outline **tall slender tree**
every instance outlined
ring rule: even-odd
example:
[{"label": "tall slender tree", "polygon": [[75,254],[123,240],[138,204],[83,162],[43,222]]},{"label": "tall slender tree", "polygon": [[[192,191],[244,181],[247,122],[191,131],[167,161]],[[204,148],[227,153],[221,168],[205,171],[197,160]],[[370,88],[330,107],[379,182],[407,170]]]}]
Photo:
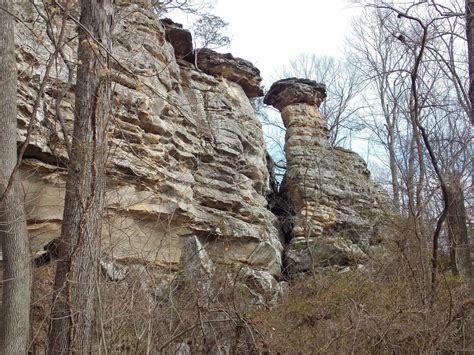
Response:
[{"label": "tall slender tree", "polygon": [[[414,230],[420,245],[431,235],[432,286],[434,291],[438,265],[437,260],[440,238],[446,237],[446,226],[450,227],[453,252],[464,252],[456,258],[456,263],[463,262],[462,273],[469,275],[470,265],[467,261],[468,247],[467,237],[462,237],[465,233],[465,209],[461,208],[462,199],[462,180],[467,174],[468,137],[467,118],[470,113],[466,83],[467,67],[462,49],[465,44],[463,36],[465,31],[463,20],[464,8],[458,0],[441,3],[436,1],[412,3],[371,1],[368,10],[384,17],[380,29],[384,45],[390,43],[398,50],[399,55],[390,55],[394,62],[387,67],[377,65],[382,75],[401,79],[395,87],[401,88],[400,82],[408,86],[400,97],[389,96],[382,109],[389,104],[398,109],[404,119],[403,126],[393,126],[396,130],[394,137],[400,138],[400,128],[406,127],[411,134],[409,155],[394,156],[396,163],[393,167],[400,171],[400,176],[406,176],[407,192],[402,191],[402,202],[407,198],[408,204],[404,203],[402,210],[407,210],[413,221]],[[367,61],[368,54],[377,52],[371,47],[371,40],[363,36],[364,52],[357,47],[353,49],[365,55],[359,55],[361,63]],[[398,151],[404,153],[406,139],[400,142]],[[444,223],[451,213],[450,223]],[[393,127],[387,122],[387,130]]]},{"label": "tall slender tree", "polygon": [[3,294],[0,318],[0,354],[22,354],[26,353],[28,342],[31,277],[30,268],[30,260],[26,220],[17,173],[12,176],[17,160],[16,132],[17,128],[17,78],[14,37],[14,21],[11,15],[12,2],[8,0],[0,0],[0,84],[2,91],[0,98],[0,225],[0,237],[3,256],[4,273],[3,278]]},{"label": "tall slender tree", "polygon": [[53,353],[89,353],[91,345],[91,329],[93,320],[99,257],[102,214],[104,202],[106,155],[107,151],[107,137],[106,133],[110,110],[109,54],[111,50],[111,29],[113,21],[114,0],[82,0],[79,33],[78,62],[73,137],[67,180],[63,223],[59,245],[59,257],[56,273],[51,325],[49,337],[49,351]]},{"label": "tall slender tree", "polygon": [[466,33],[468,48],[469,75],[470,79],[469,90],[470,108],[471,108],[470,116],[471,124],[474,124],[474,0],[466,0],[465,6],[466,10]]}]

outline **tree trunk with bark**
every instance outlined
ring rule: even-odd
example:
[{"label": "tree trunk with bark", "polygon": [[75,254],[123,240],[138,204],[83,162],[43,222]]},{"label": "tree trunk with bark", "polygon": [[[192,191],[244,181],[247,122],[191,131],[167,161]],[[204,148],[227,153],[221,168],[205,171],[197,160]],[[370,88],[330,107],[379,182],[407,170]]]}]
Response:
[{"label": "tree trunk with bark", "polygon": [[75,107],[75,117],[70,160],[68,170],[62,230],[59,245],[59,258],[57,266],[49,342],[49,351],[53,353],[89,353],[91,346],[91,329],[93,320],[99,259],[102,216],[104,200],[107,146],[107,130],[110,102],[109,54],[111,49],[111,30],[113,19],[113,0],[82,0],[79,33],[78,62]]},{"label": "tree trunk with bark", "polygon": [[387,134],[387,138],[389,158],[389,164],[391,177],[391,181],[393,197],[393,201],[394,207],[397,213],[400,213],[401,208],[400,203],[400,189],[398,179],[398,168],[396,159],[394,130],[393,126],[389,126],[390,128]]},{"label": "tree trunk with bark", "polygon": [[469,75],[470,81],[469,90],[470,108],[471,110],[470,114],[471,124],[474,124],[474,0],[466,0],[466,33],[468,48]]},{"label": "tree trunk with bark", "polygon": [[4,9],[10,11],[12,3],[8,0],[0,0],[0,86],[2,90],[0,98],[0,236],[3,258],[3,290],[2,305],[0,315],[0,354],[25,354],[28,346],[31,278],[29,243],[26,225],[26,220],[19,182],[15,173],[11,186],[7,188],[17,161],[17,78],[14,37],[14,19]]},{"label": "tree trunk with bark", "polygon": [[450,203],[448,207],[447,221],[448,233],[448,239],[450,243],[451,253],[451,261],[453,270],[469,279],[472,275],[471,264],[470,249],[467,226],[467,216],[464,204],[464,196],[462,186],[457,182],[453,182],[448,187],[448,191]]}]

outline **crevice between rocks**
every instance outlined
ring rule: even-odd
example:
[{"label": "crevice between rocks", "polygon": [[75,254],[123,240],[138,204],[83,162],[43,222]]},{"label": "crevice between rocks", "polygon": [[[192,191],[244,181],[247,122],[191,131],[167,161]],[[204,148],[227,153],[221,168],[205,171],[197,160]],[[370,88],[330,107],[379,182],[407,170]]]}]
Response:
[{"label": "crevice between rocks", "polygon": [[289,276],[287,272],[285,252],[288,245],[292,237],[293,224],[295,213],[294,207],[289,198],[286,183],[285,174],[280,183],[278,180],[275,173],[276,164],[268,152],[266,154],[266,162],[269,178],[269,193],[266,195],[268,204],[267,208],[277,217],[279,230],[283,238],[282,242],[283,246],[282,257],[282,279],[286,280]]}]

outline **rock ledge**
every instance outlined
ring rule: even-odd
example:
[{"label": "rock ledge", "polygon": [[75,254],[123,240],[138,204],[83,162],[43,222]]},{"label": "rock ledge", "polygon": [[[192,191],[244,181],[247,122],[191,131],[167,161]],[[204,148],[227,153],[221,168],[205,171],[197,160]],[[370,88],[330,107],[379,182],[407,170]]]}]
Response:
[{"label": "rock ledge", "polygon": [[260,86],[262,79],[260,75],[260,71],[249,61],[235,57],[231,53],[222,54],[206,48],[197,50],[197,66],[204,72],[213,76],[221,76],[240,85],[243,89],[248,98],[258,97],[263,95],[263,91]]}]

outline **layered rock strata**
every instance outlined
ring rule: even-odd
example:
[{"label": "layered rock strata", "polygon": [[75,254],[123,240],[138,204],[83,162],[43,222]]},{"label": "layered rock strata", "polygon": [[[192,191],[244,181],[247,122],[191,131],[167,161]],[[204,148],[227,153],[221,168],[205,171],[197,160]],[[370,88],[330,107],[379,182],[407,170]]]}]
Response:
[{"label": "layered rock strata", "polygon": [[260,75],[260,71],[249,61],[234,57],[231,53],[221,54],[206,48],[201,49],[197,50],[197,59],[196,63],[201,70],[208,74],[219,77],[222,77],[239,84],[246,94],[248,98],[255,98],[263,95],[263,90],[261,87],[261,83],[262,79]]},{"label": "layered rock strata", "polygon": [[252,63],[244,59],[235,57],[230,53],[223,54],[207,48],[193,49],[192,35],[188,30],[184,29],[182,25],[174,22],[170,19],[163,19],[159,21],[164,26],[166,39],[174,47],[175,55],[178,60],[182,59],[195,65],[198,70],[215,77],[221,77],[233,82],[237,83],[242,87],[248,98],[255,98],[263,95],[263,90],[261,87],[262,80],[259,69],[255,67]]},{"label": "layered rock strata", "polygon": [[[274,83],[264,101],[280,110],[287,132],[285,150],[289,167],[278,195],[274,182],[270,193],[269,175],[262,128],[248,99],[262,95],[260,72],[249,61],[208,50],[199,50],[195,59],[189,32],[170,20],[158,21],[148,0],[116,0],[117,10],[110,77],[113,83],[112,116],[109,129],[109,150],[106,204],[102,238],[103,259],[101,265],[108,279],[121,280],[132,274],[153,270],[161,278],[155,282],[155,290],[168,287],[173,275],[184,268],[183,263],[190,250],[199,250],[199,256],[215,269],[234,265],[259,303],[274,303],[284,292],[284,284],[276,282],[282,267],[282,230],[288,232],[286,262],[289,272],[307,271],[316,265],[347,265],[365,260],[371,244],[379,240],[380,207],[383,195],[371,180],[365,162],[355,153],[328,145],[326,122],[317,109],[326,96],[324,85],[303,79],[287,79]],[[70,139],[74,114],[74,67],[76,59],[76,24],[67,22],[66,44],[46,79],[46,67],[54,48],[46,35],[39,39],[31,34],[47,33],[30,2],[21,2],[20,17],[27,26],[17,26],[17,57],[19,76],[18,101],[18,143],[23,144],[29,136],[21,171],[33,253],[42,253],[45,246],[48,254],[37,259],[39,266],[54,258],[53,248],[61,229],[66,170],[69,161],[64,138]],[[266,199],[268,195],[277,195],[277,205],[271,207],[280,214],[291,212],[280,226]],[[60,26],[60,14],[53,13],[53,26]],[[45,90],[38,103],[34,104],[44,80]]]},{"label": "layered rock strata", "polygon": [[382,218],[381,207],[385,196],[380,189],[371,179],[365,162],[354,152],[330,146],[326,119],[320,114],[319,107],[326,96],[325,86],[311,80],[290,78],[274,83],[265,97],[264,102],[280,110],[283,121],[286,128],[285,151],[287,162],[287,169],[282,188],[287,196],[287,210],[293,211],[292,224],[286,254],[286,263],[289,273],[311,270],[314,267],[332,265],[349,265],[362,262],[366,259],[371,245],[377,242],[380,237],[379,226]]},{"label": "layered rock strata", "polygon": [[[191,235],[195,236],[216,265],[244,265],[270,276],[278,276],[281,269],[281,242],[276,218],[267,208],[266,196],[269,189],[265,155],[265,145],[260,122],[256,117],[248,98],[260,94],[258,70],[248,62],[235,58],[222,63],[221,59],[212,59],[213,53],[205,52],[206,60],[201,62],[202,70],[196,70],[192,64],[176,58],[187,56],[190,47],[182,43],[190,38],[179,26],[168,24],[168,35],[153,12],[149,0],[118,0],[114,39],[111,78],[113,82],[112,118],[110,123],[107,189],[102,241],[108,271],[114,260],[122,265],[141,264],[163,271],[177,271],[181,253],[182,241]],[[31,33],[45,33],[45,28],[26,1],[20,15],[29,27],[18,26],[17,36],[19,123],[18,142],[23,143],[32,124],[33,129],[26,151],[21,173],[24,186],[28,224],[33,252],[40,252],[45,244],[60,235],[66,171],[68,157],[64,141],[65,135],[70,139],[74,113],[74,77],[68,90],[69,66],[74,65],[76,52],[76,25],[68,21],[66,33],[67,43],[63,50],[67,63],[60,57],[52,69],[36,113],[33,105],[45,74],[46,63],[54,49],[46,36],[39,42]],[[65,96],[57,106],[55,98]],[[61,23],[59,15],[52,25]]]}]

